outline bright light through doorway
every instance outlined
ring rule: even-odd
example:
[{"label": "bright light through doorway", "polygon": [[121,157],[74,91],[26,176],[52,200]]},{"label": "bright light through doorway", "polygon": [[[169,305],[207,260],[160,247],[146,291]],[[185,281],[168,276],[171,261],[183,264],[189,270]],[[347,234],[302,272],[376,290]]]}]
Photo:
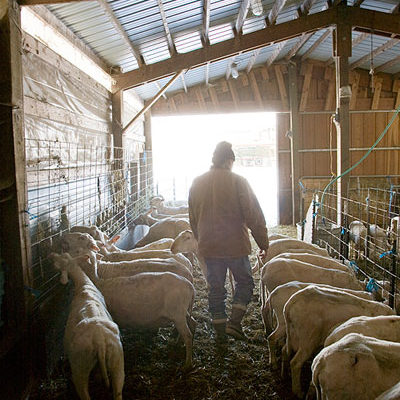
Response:
[{"label": "bright light through doorway", "polygon": [[211,165],[212,154],[217,143],[224,140],[232,143],[236,158],[233,169],[234,172],[245,177],[253,189],[263,210],[268,226],[273,226],[277,224],[277,182],[276,159],[276,118],[274,113],[248,113],[244,114],[230,114],[196,115],[173,117],[152,117],[152,130],[154,179],[158,192],[168,200],[186,201],[191,184],[195,177],[207,171]]}]

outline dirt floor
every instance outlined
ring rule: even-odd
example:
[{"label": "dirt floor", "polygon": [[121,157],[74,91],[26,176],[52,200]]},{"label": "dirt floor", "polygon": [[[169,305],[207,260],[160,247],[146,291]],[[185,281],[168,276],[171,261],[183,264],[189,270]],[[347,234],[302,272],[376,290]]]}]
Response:
[{"label": "dirt floor", "polygon": [[[249,399],[295,399],[290,390],[290,382],[284,382],[270,370],[268,362],[268,348],[264,333],[260,313],[259,290],[259,273],[254,276],[256,286],[253,299],[243,323],[245,332],[250,339],[246,342],[231,340],[223,351],[217,349],[209,315],[205,282],[199,272],[195,271],[196,298],[193,315],[197,323],[193,351],[194,369],[186,374],[182,372],[185,353],[184,347],[176,344],[172,328],[160,329],[158,333],[151,333],[144,331],[122,330],[126,377],[123,393],[124,399],[178,400],[183,399],[199,400],[210,399],[214,400]],[[50,379],[43,381],[29,398],[31,400],[76,400],[77,398],[70,380],[70,370],[66,360],[61,360],[60,366]],[[112,399],[111,392],[106,389],[99,375],[91,376],[90,389],[91,398],[97,400]],[[296,237],[296,229],[290,225],[270,228],[269,233],[281,233]],[[256,245],[251,258],[251,265],[255,263]]]}]

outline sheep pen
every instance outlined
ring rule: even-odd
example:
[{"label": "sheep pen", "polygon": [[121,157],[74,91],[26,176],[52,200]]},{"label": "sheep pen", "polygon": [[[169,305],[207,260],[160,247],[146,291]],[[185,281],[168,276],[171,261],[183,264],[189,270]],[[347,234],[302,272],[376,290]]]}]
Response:
[{"label": "sheep pen", "polygon": [[[218,352],[215,343],[215,337],[208,310],[206,285],[199,269],[195,267],[194,278],[196,293],[193,315],[197,323],[194,339],[193,354],[194,369],[187,373],[182,372],[185,350],[183,345],[177,344],[172,327],[159,329],[158,333],[141,330],[121,329],[121,333],[125,360],[125,382],[122,396],[126,399],[185,399],[190,398],[194,400],[207,399],[289,399],[295,398],[291,391],[290,382],[284,381],[270,370],[268,348],[261,317],[259,295],[259,272],[254,275],[255,286],[253,299],[243,322],[244,330],[249,339],[245,342],[230,338],[225,352]],[[61,359],[57,368],[51,377],[41,383],[30,396],[30,400],[78,400],[71,381],[69,366],[65,359]],[[112,393],[106,389],[99,376],[92,374],[89,389],[91,398],[99,400],[112,399]],[[290,226],[281,226],[268,229],[270,233],[282,233],[295,238],[296,228]],[[250,258],[251,264],[255,265],[257,248],[253,240],[253,252]],[[228,292],[228,312],[231,294],[228,279],[226,285]]]}]

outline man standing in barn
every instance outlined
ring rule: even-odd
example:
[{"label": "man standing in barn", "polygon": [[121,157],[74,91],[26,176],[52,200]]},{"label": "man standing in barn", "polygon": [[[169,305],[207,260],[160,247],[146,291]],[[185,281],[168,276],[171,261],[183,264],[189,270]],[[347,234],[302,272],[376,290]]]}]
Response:
[{"label": "man standing in barn", "polygon": [[[265,219],[257,199],[246,179],[232,172],[232,168],[235,156],[230,143],[224,141],[217,144],[213,154],[211,169],[194,180],[189,193],[189,214],[190,222],[194,235],[198,242],[199,252],[204,259],[207,266],[207,281],[209,290],[208,295],[209,309],[216,334],[217,344],[227,343],[227,334],[238,339],[246,339],[241,323],[253,293],[254,284],[248,256],[251,252],[251,245],[249,237],[249,229],[261,251],[260,256],[264,257],[268,249],[268,237]],[[228,268],[232,273],[235,281],[235,290],[230,318],[227,321],[225,280]]]}]

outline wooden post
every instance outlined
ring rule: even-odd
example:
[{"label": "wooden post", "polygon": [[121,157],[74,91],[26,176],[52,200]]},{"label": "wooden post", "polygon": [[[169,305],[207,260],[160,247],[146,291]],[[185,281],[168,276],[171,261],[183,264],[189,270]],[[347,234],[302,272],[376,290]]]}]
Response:
[{"label": "wooden post", "polygon": [[145,145],[146,157],[146,169],[148,180],[148,188],[150,191],[146,194],[151,197],[154,193],[153,186],[153,164],[152,141],[151,117],[150,110],[145,114],[144,125]]},{"label": "wooden post", "polygon": [[27,353],[29,349],[34,349],[35,335],[31,335],[29,331],[28,318],[31,308],[32,299],[24,289],[24,285],[32,287],[29,271],[30,257],[30,241],[28,232],[27,203],[25,147],[24,136],[24,121],[21,48],[20,8],[16,0],[7,0],[0,13],[0,121],[2,136],[0,151],[1,162],[0,173],[0,253],[5,271],[5,291],[1,314],[4,324],[0,338],[0,358],[9,352],[19,340],[20,344],[15,347],[23,363],[21,373],[19,377],[2,376],[3,382],[9,384],[8,379],[16,379],[13,384],[20,386],[16,388],[22,393],[27,382],[21,382],[26,377],[30,378],[32,355]]},{"label": "wooden post", "polygon": [[[349,111],[350,97],[344,95],[344,90],[350,85],[349,74],[349,64],[348,60],[351,56],[352,36],[352,28],[350,23],[348,23],[346,13],[347,5],[338,5],[338,24],[336,30],[335,50],[336,72],[336,83],[337,127],[337,172],[338,177],[350,167],[350,154],[349,150],[350,136],[350,116]],[[343,206],[342,197],[347,197],[347,189],[349,178],[347,175],[337,180],[337,222],[341,227],[343,216]]]},{"label": "wooden post", "polygon": [[300,203],[299,182],[300,175],[299,166],[299,147],[298,143],[299,131],[299,107],[298,102],[297,79],[297,65],[295,62],[291,61],[288,68],[289,76],[289,88],[290,122],[291,138],[290,142],[291,158],[291,180],[292,202],[292,224],[296,226],[296,222],[299,221],[299,207]]},{"label": "wooden post", "polygon": [[114,144],[114,147],[122,148],[122,129],[123,131],[122,122],[122,106],[123,108],[122,101],[123,91],[121,90],[112,95],[112,131]]}]

